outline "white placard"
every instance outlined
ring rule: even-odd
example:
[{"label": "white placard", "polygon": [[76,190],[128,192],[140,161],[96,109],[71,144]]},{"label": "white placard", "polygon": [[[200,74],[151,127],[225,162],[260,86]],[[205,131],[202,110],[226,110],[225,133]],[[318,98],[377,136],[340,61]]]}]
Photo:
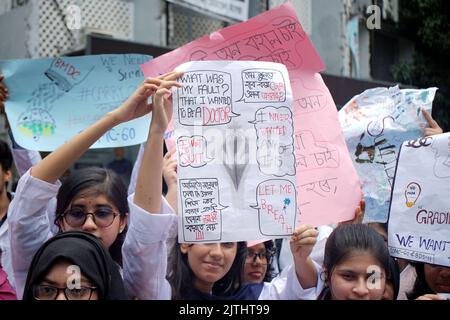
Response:
[{"label": "white placard", "polygon": [[292,105],[292,92],[286,67],[282,64],[263,62],[200,61],[184,63],[176,69],[186,72],[179,80],[184,86],[173,93],[175,134],[177,143],[178,169],[179,242],[230,242],[282,237],[291,235],[295,229],[297,209],[296,198],[296,175],[294,149],[294,131]]},{"label": "white placard", "polygon": [[402,145],[400,153],[393,190],[388,227],[388,237],[389,249],[392,256],[410,260],[450,267],[450,137],[450,133],[406,142]]}]

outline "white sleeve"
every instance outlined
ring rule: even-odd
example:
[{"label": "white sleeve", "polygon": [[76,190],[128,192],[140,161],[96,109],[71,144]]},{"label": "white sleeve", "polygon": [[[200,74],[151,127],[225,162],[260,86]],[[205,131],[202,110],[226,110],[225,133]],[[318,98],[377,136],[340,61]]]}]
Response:
[{"label": "white sleeve", "polygon": [[19,180],[15,196],[8,209],[8,224],[11,252],[11,258],[15,281],[17,297],[22,298],[23,292],[29,266],[35,253],[45,241],[51,237],[50,224],[54,222],[48,220],[47,209],[49,203],[56,195],[60,186],[59,180],[54,184],[49,183],[35,178],[30,175],[30,169]]},{"label": "white sleeve", "polygon": [[40,156],[39,152],[30,150],[22,149],[17,149],[13,148],[12,151],[14,162],[20,176],[23,176],[31,167],[35,165],[40,161],[42,160],[41,156]]},{"label": "white sleeve", "polygon": [[286,267],[281,274],[280,274],[269,283],[265,283],[262,291],[259,297],[259,300],[316,300],[323,289],[323,281],[320,280],[320,276],[321,268],[318,264],[314,263],[318,276],[318,282],[316,287],[305,289],[302,288],[299,282],[293,265]]},{"label": "white sleeve", "polygon": [[155,214],[149,213],[133,203],[134,193],[128,197],[128,201],[130,209],[129,220],[130,220],[129,227],[122,250],[123,262],[123,269],[125,288],[129,297],[141,300],[171,300],[171,288],[166,278],[167,261],[168,257],[166,241],[171,231],[177,223],[177,217],[173,212],[171,208],[163,197],[161,197],[161,214]]},{"label": "white sleeve", "polygon": [[324,264],[323,263],[326,243],[329,236],[332,232],[333,228],[327,225],[325,225],[317,228],[319,232],[319,234],[317,239],[317,243],[316,243],[310,256],[314,262],[315,262],[320,265]]},{"label": "white sleeve", "polygon": [[[316,243],[310,255],[313,261],[320,265],[323,265],[324,254],[326,242],[333,229],[331,226],[325,225],[324,226],[320,226],[316,229],[320,232],[319,233]],[[279,263],[281,270],[293,263],[293,258],[292,254],[290,250],[289,239],[283,239],[281,250],[279,257]]]},{"label": "white sleeve", "polygon": [[128,195],[132,195],[135,191],[137,179],[139,171],[141,165],[144,152],[144,144],[141,144],[140,147],[136,160],[133,167],[129,185],[128,188]]}]

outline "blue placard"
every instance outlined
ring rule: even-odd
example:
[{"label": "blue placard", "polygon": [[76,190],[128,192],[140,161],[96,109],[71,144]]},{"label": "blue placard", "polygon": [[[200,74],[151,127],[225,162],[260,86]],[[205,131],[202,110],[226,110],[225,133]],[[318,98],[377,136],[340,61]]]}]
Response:
[{"label": "blue placard", "polygon": [[[5,78],[4,82],[9,90],[9,98],[6,103],[6,112],[15,139],[18,144],[26,149],[44,151],[52,151],[99,119],[108,112],[120,106],[136,89],[143,82],[144,78],[140,65],[150,60],[151,56],[134,54],[124,55],[103,55],[20,60],[0,61],[0,68]],[[110,130],[91,147],[100,148],[126,146],[138,144],[146,141],[150,120],[150,114],[143,117],[117,126]]]}]

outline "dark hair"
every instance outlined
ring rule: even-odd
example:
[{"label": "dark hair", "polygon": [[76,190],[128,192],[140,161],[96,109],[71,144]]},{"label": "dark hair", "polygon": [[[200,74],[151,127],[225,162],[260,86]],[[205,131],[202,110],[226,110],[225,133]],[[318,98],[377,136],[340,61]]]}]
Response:
[{"label": "dark hair", "polygon": [[114,300],[118,299],[122,300],[126,299],[124,284],[117,265],[101,242],[92,234],[84,232],[64,232],[56,235],[45,242],[34,255],[28,271],[23,294],[23,300],[34,300],[33,287],[41,282],[49,272],[54,265],[62,261],[66,261],[79,267],[81,272],[91,281],[94,283],[97,289],[99,299]]},{"label": "dark hair", "polygon": [[417,262],[413,264],[415,264],[416,278],[413,288],[410,292],[406,293],[407,298],[410,300],[414,300],[423,295],[428,294],[432,294],[433,292],[432,290],[427,283],[425,276],[425,265],[426,264]]},{"label": "dark hair", "polygon": [[6,171],[11,169],[13,161],[12,153],[10,148],[8,144],[4,141],[0,139],[0,162],[3,171]]},{"label": "dark hair", "polygon": [[389,268],[386,276],[386,280],[391,282],[393,286],[394,296],[393,295],[393,300],[397,300],[400,287],[400,271],[397,260],[395,258],[391,257],[390,256],[389,263]]},{"label": "dark hair", "polygon": [[[58,192],[57,197],[55,224],[59,226],[58,222],[62,215],[76,196],[82,192],[94,195],[104,195],[116,206],[119,211],[121,219],[124,219],[129,211],[127,199],[127,192],[126,187],[121,178],[111,170],[103,168],[93,167],[89,167],[72,172],[69,176],[62,180],[62,184]],[[125,237],[128,226],[122,233],[118,234],[115,240],[108,250],[113,258],[122,267],[122,257],[121,250]]]},{"label": "dark hair", "polygon": [[[172,249],[169,259],[170,270],[167,277],[172,289],[172,299],[177,300],[189,300],[196,296],[194,293],[193,282],[195,277],[189,265],[187,254],[183,254],[180,249],[180,244],[176,242]],[[226,275],[215,283],[212,291],[213,295],[220,297],[225,297],[230,296],[237,292],[241,287],[241,271],[245,263],[246,251],[247,247],[245,242],[238,242],[236,256],[230,269]]]},{"label": "dark hair", "polygon": [[338,226],[330,235],[327,240],[325,248],[324,260],[323,264],[328,274],[326,279],[330,279],[335,267],[355,251],[369,252],[380,264],[384,269],[387,275],[389,268],[389,262],[390,256],[385,243],[381,235],[380,235],[370,227],[364,224],[347,224]]},{"label": "dark hair", "polygon": [[267,269],[263,282],[271,282],[274,277],[276,276],[276,272],[272,262],[273,262],[273,257],[277,256],[276,255],[276,249],[275,244],[273,240],[268,240],[270,241],[265,241],[264,244],[267,254],[271,257],[268,265]]}]

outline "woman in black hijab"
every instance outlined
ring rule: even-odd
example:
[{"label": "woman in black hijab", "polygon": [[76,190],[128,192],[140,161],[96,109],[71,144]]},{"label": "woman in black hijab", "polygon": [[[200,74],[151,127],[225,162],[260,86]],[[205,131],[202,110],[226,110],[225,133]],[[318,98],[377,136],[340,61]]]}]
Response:
[{"label": "woman in black hijab", "polygon": [[58,298],[76,300],[126,300],[125,290],[118,266],[112,259],[110,255],[99,240],[91,234],[83,232],[63,232],[49,239],[36,253],[31,263],[28,273],[23,296],[23,300],[54,300]]}]

